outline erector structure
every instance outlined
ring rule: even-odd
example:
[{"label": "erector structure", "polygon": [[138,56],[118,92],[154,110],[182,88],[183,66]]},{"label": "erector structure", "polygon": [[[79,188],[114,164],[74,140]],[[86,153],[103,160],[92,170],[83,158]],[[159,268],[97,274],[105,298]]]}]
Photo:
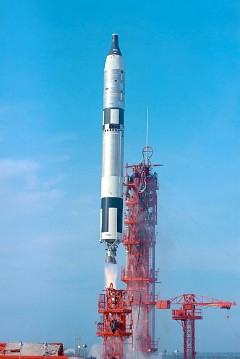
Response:
[{"label": "erector structure", "polygon": [[121,359],[125,357],[123,347],[126,339],[132,337],[132,328],[131,307],[131,303],[129,299],[125,290],[117,290],[113,288],[113,284],[110,284],[109,288],[106,289],[105,294],[100,294],[98,304],[98,312],[103,315],[100,320],[97,324],[97,336],[101,336],[103,339],[103,352],[102,359]]},{"label": "erector structure", "polygon": [[228,302],[195,294],[184,294],[177,297],[173,298],[169,300],[158,300],[156,306],[159,309],[170,309],[172,305],[181,305],[181,309],[172,309],[172,319],[177,321],[181,325],[183,329],[184,343],[184,359],[195,359],[196,352],[195,351],[195,320],[199,320],[203,318],[202,313],[202,307],[213,307],[223,309],[229,309],[237,304],[234,302]]},{"label": "erector structure", "polygon": [[149,354],[157,351],[158,342],[155,338],[155,307],[156,303],[155,286],[157,278],[157,273],[155,267],[155,248],[156,238],[155,227],[157,223],[157,199],[158,181],[156,172],[153,172],[153,167],[158,165],[154,165],[149,162],[152,155],[152,151],[151,147],[147,146],[143,150],[144,159],[141,163],[134,165],[126,165],[126,174],[124,182],[125,206],[125,229],[123,239],[123,243],[126,250],[126,267],[122,267],[121,280],[126,283],[126,290],[128,294],[132,299],[133,335],[133,352],[137,356],[139,352]]}]

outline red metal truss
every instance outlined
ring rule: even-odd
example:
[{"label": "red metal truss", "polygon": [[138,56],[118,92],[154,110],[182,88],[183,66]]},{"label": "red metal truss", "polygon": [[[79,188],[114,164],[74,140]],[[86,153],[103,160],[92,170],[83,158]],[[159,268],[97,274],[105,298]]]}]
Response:
[{"label": "red metal truss", "polygon": [[149,353],[157,351],[158,342],[155,338],[155,308],[156,302],[155,287],[155,283],[157,279],[157,273],[155,269],[155,245],[156,241],[155,228],[157,221],[157,196],[158,182],[156,173],[152,172],[153,166],[159,166],[150,164],[149,155],[152,151],[151,147],[147,147],[143,150],[147,155],[146,159],[138,165],[126,165],[126,174],[124,183],[125,201],[126,208],[125,217],[125,230],[123,240],[127,255],[126,267],[122,268],[121,278],[126,284],[126,289],[128,293],[132,298],[133,332],[133,350],[139,350],[144,353]]},{"label": "red metal truss", "polygon": [[127,294],[125,290],[117,290],[113,288],[113,284],[111,284],[109,288],[106,289],[105,294],[100,294],[98,304],[98,312],[102,315],[100,320],[97,324],[97,336],[101,336],[103,339],[103,359],[121,359],[125,357],[123,346],[125,339],[132,337],[132,330],[131,303],[128,298]]},{"label": "red metal truss", "polygon": [[172,309],[172,319],[177,321],[181,325],[183,329],[184,339],[184,359],[195,359],[196,352],[195,351],[195,320],[203,319],[202,312],[202,307],[217,307],[221,309],[229,309],[237,304],[234,302],[228,302],[195,294],[184,294],[177,297],[173,298],[169,300],[158,300],[156,304],[156,309],[170,309],[171,305],[181,305],[181,309]]}]

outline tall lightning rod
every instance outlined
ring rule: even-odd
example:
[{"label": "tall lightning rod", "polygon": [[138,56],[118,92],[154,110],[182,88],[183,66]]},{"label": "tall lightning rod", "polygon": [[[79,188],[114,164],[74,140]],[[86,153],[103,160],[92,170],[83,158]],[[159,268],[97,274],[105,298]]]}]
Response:
[{"label": "tall lightning rod", "polygon": [[100,242],[105,242],[106,248],[106,262],[116,264],[116,256],[117,248],[122,239],[123,207],[123,151],[124,129],[124,102],[125,92],[124,88],[125,80],[123,58],[118,45],[118,34],[112,34],[112,45],[105,62],[104,75],[103,112],[102,147],[102,168],[101,191],[101,220],[100,218],[101,227]]}]

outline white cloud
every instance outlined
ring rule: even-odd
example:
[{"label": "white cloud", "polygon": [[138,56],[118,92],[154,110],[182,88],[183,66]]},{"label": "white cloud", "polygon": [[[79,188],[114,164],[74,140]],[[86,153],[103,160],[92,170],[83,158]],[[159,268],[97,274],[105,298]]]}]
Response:
[{"label": "white cloud", "polygon": [[1,217],[4,225],[12,223],[22,222],[24,218],[33,218],[37,215],[47,213],[55,208],[56,204],[63,194],[63,192],[58,186],[60,181],[59,178],[45,178],[39,170],[41,167],[38,162],[29,160],[9,159],[0,159],[0,193],[1,197],[0,210]]},{"label": "white cloud", "polygon": [[0,178],[16,177],[28,175],[28,174],[33,172],[40,167],[38,163],[33,161],[25,160],[1,159],[3,160],[0,160]]}]

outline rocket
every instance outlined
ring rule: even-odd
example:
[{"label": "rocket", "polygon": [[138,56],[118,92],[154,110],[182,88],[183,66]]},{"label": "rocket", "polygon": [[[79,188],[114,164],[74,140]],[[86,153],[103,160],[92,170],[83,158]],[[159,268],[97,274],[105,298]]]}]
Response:
[{"label": "rocket", "polygon": [[125,77],[123,59],[121,52],[118,45],[118,34],[112,34],[112,45],[105,62],[104,75],[103,106],[102,141],[102,167],[101,190],[101,204],[100,227],[100,242],[105,242],[106,248],[106,263],[112,263],[116,264],[116,256],[117,248],[122,239],[123,207],[123,161],[124,123]]}]

